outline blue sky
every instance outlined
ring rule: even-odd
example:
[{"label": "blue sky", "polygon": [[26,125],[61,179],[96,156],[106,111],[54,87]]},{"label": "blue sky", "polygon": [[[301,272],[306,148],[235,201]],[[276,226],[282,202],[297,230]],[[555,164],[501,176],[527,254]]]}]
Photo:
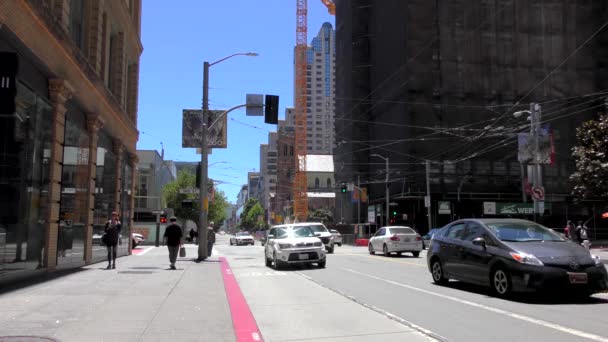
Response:
[{"label": "blue sky", "polygon": [[[280,118],[284,117],[285,107],[293,107],[293,49],[295,44],[296,0],[233,0],[229,1],[193,0],[182,0],[169,2],[153,0],[143,2],[142,17],[142,39],[144,50],[141,58],[138,118],[139,140],[137,149],[161,151],[161,141],[165,150],[165,159],[179,161],[201,161],[194,149],[181,148],[182,108],[200,108],[202,100],[202,61],[214,62],[234,53],[245,52],[258,52],[258,57],[237,56],[211,67],[209,97],[210,109],[225,109],[244,103],[246,93],[280,95]],[[239,189],[246,181],[248,171],[259,171],[259,145],[268,142],[268,133],[276,130],[276,125],[265,124],[262,117],[247,117],[244,110],[230,112],[228,120],[228,149],[214,149],[210,157],[209,177],[227,183],[217,186],[226,193],[229,202],[235,202]],[[308,42],[316,35],[324,22],[335,23],[334,17],[330,15],[320,0],[308,0]]]}]

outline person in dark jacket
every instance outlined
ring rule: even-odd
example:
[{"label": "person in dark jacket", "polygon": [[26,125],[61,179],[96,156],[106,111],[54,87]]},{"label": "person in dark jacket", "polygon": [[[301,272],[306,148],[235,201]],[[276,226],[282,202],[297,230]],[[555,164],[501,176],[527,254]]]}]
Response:
[{"label": "person in dark jacket", "polygon": [[180,246],[182,245],[182,239],[183,235],[182,228],[175,222],[177,221],[176,217],[171,217],[170,220],[171,224],[166,227],[164,235],[165,243],[167,245],[169,252],[170,267],[173,271],[176,269],[175,265]]},{"label": "person in dark jacket", "polygon": [[107,269],[116,269],[115,259],[116,260],[117,247],[119,236],[122,226],[117,212],[111,212],[111,218],[106,224],[104,230],[106,235],[104,241],[107,247],[107,252],[108,264]]}]

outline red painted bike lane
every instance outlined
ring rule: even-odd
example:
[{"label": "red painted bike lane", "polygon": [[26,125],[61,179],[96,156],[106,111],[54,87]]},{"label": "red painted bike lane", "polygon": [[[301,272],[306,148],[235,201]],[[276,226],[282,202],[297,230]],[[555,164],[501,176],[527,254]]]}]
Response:
[{"label": "red painted bike lane", "polygon": [[226,258],[220,256],[221,268],[222,274],[226,293],[231,312],[233,325],[237,342],[263,342],[263,339],[256,322],[236,280]]}]

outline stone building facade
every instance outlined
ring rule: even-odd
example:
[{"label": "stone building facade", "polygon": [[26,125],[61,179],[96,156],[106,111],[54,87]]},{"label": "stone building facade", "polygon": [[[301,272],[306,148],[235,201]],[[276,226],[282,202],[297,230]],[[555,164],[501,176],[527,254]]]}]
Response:
[{"label": "stone building facade", "polygon": [[140,56],[143,50],[141,42],[141,0],[108,1],[50,0],[0,0],[0,52],[14,54],[18,57],[16,112],[0,114],[0,128],[3,138],[0,144],[0,231],[0,282],[30,276],[36,273],[76,267],[104,260],[107,252],[94,238],[100,232],[112,211],[118,211],[123,222],[119,255],[130,254],[130,229],[132,222],[134,182],[137,162],[136,143],[138,139],[137,120],[137,100]]}]

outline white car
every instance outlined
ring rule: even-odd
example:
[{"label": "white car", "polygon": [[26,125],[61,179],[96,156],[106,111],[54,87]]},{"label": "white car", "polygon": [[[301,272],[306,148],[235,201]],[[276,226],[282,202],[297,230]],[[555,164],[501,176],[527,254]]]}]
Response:
[{"label": "white car", "polygon": [[315,222],[306,222],[302,223],[295,223],[291,225],[301,227],[305,226],[309,227],[313,231],[314,235],[322,241],[325,246],[327,253],[332,254],[334,251],[334,237],[330,231],[325,227],[323,223]]},{"label": "white car", "polygon": [[341,233],[334,229],[330,230],[330,232],[333,235],[334,239],[334,244],[340,246],[342,245],[342,241],[343,239]]},{"label": "white car", "polygon": [[396,253],[400,255],[404,252],[411,252],[414,257],[418,257],[423,248],[423,243],[422,238],[413,228],[402,226],[388,226],[380,228],[370,240],[368,245],[369,253],[373,255],[377,251],[382,251],[384,256],[388,256],[392,253]]},{"label": "white car", "polygon": [[320,268],[326,267],[326,254],[324,245],[321,241],[315,234],[309,225],[288,224],[271,227],[267,235],[267,242],[265,245],[265,264],[269,267],[273,265],[275,269],[279,269],[284,265],[300,263],[310,264],[317,263]]},{"label": "white car", "polygon": [[254,245],[255,241],[252,235],[248,232],[240,232],[230,237],[230,245]]},{"label": "white car", "polygon": [[136,233],[132,233],[132,248],[134,248],[143,242],[145,239],[142,234]]}]

